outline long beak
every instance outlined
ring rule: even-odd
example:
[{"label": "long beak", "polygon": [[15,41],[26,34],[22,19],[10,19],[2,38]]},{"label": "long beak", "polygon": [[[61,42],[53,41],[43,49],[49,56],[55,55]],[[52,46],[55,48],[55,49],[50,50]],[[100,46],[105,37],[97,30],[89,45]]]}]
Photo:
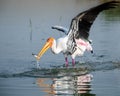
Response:
[{"label": "long beak", "polygon": [[49,49],[51,45],[50,42],[46,42],[45,44],[36,57],[37,60],[41,60],[40,59],[45,52]]}]

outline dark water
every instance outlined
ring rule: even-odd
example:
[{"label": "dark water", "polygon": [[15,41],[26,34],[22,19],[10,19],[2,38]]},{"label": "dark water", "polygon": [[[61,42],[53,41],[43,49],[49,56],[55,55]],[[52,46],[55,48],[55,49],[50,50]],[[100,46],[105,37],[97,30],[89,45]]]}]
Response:
[{"label": "dark water", "polygon": [[[51,26],[56,25],[60,25],[69,28],[70,23],[72,18],[80,12],[97,5],[103,2],[105,0],[50,0],[52,1],[40,0],[42,1],[37,0],[31,1],[33,0],[11,0],[7,1],[3,0],[0,0],[0,96],[32,96],[93,96],[119,96],[120,92],[120,76],[119,78],[120,70],[120,45],[119,41],[120,31],[120,7],[107,11],[102,12],[97,18],[92,27],[90,31],[91,31],[90,37],[93,41],[93,46],[94,54],[90,54],[87,51],[83,57],[76,57],[76,67],[69,66],[69,68],[64,68],[64,58],[62,54],[57,55],[53,55],[50,50],[41,58],[40,65],[41,69],[36,69],[36,63],[35,59],[31,55],[33,52],[36,53],[38,52],[48,37],[54,36],[52,37],[58,38],[65,35],[61,33],[51,29]],[[71,58],[68,59],[71,60]]]}]

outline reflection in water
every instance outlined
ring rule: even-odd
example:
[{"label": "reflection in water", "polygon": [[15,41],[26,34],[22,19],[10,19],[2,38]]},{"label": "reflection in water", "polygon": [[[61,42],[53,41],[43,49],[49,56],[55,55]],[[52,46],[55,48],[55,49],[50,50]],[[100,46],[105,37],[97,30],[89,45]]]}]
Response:
[{"label": "reflection in water", "polygon": [[42,91],[47,92],[45,93],[51,94],[56,96],[61,95],[66,95],[81,96],[94,96],[96,95],[89,92],[93,89],[91,87],[91,83],[93,76],[90,74],[86,74],[84,75],[69,76],[65,76],[58,78],[52,78],[52,82],[51,84],[47,84],[49,79],[45,78],[39,78],[37,79],[37,83],[40,88],[42,88]]}]

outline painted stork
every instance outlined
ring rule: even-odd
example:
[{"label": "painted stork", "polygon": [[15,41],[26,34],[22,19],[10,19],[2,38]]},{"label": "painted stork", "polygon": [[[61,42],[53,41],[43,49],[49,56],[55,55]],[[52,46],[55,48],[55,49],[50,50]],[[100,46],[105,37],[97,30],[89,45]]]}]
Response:
[{"label": "painted stork", "polygon": [[57,26],[51,27],[54,29],[56,29],[65,33],[66,35],[62,37],[57,40],[56,40],[52,37],[48,38],[45,44],[38,54],[37,55],[33,54],[36,59],[39,60],[40,60],[41,57],[50,47],[52,51],[54,54],[57,54],[61,52],[64,54],[65,58],[65,62],[67,67],[68,65],[68,60],[67,58],[69,54],[72,58],[72,64],[74,67],[75,63],[75,57],[78,56],[82,56],[86,50],[89,51],[91,51],[93,54],[93,51],[90,40],[88,39],[89,35],[90,29],[92,25],[99,13],[103,11],[104,10],[106,10],[117,7],[120,2],[118,1],[110,1],[105,3],[104,3],[92,8],[87,10],[83,12],[78,14],[77,16],[72,19],[71,24],[69,30],[68,30],[65,28]]}]

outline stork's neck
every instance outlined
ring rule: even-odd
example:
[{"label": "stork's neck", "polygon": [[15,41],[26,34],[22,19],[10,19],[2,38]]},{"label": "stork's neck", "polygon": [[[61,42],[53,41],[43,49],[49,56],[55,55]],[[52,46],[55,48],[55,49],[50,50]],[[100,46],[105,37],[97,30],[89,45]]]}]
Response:
[{"label": "stork's neck", "polygon": [[61,51],[59,47],[61,46],[58,46],[56,40],[54,38],[53,44],[51,48],[53,53],[56,54],[60,53]]}]

